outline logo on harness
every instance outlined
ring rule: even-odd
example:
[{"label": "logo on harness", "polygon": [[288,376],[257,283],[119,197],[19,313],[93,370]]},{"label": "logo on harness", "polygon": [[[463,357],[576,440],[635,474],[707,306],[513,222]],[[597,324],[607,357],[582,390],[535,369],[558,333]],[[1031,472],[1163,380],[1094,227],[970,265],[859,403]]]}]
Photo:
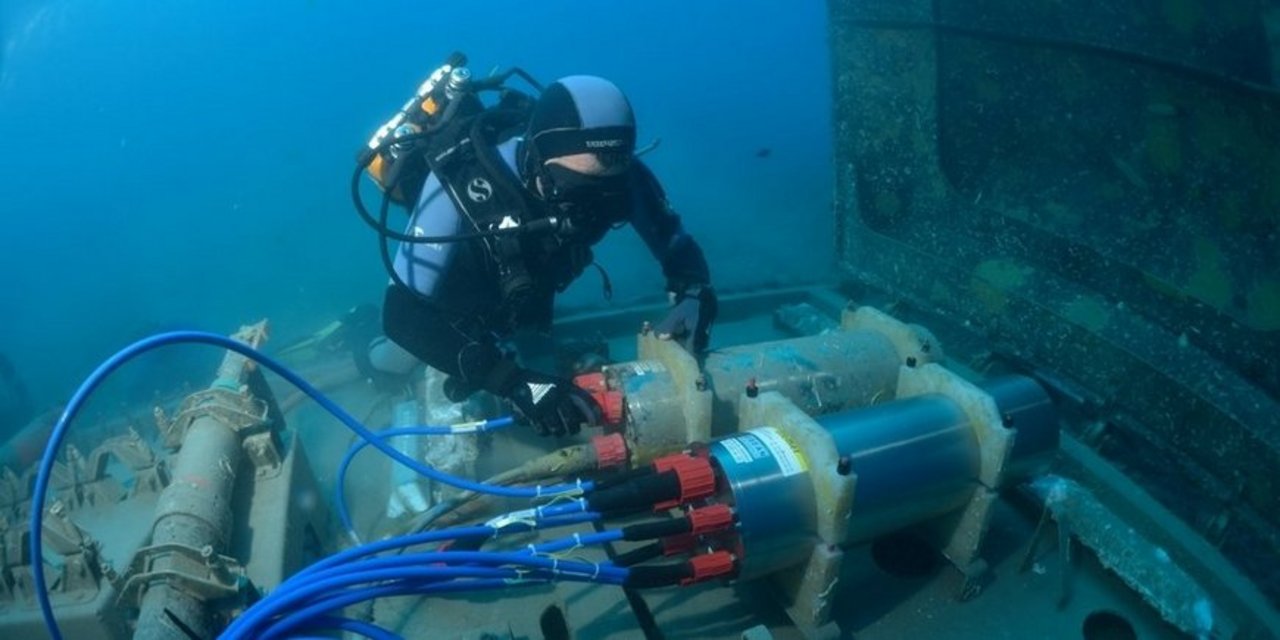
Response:
[{"label": "logo on harness", "polygon": [[474,202],[481,203],[488,201],[493,194],[493,186],[488,180],[482,177],[476,177],[468,183],[467,188],[468,197]]}]

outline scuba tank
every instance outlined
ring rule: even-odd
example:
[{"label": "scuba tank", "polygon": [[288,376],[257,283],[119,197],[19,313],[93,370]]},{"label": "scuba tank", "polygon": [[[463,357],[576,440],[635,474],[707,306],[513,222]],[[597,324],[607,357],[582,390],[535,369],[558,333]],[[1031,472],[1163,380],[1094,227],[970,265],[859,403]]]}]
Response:
[{"label": "scuba tank", "polygon": [[485,108],[475,94],[468,90],[472,73],[465,67],[466,55],[455,51],[442,65],[433,71],[418,89],[394,115],[376,130],[359,157],[358,162],[383,193],[389,196],[393,202],[405,206],[413,204],[429,169],[423,157],[412,152],[417,141],[425,137],[415,135],[437,130],[451,118],[472,116]]},{"label": "scuba tank", "polygon": [[[519,68],[479,80],[473,80],[464,55],[456,52],[430,74],[405,104],[376,131],[359,155],[350,190],[358,214],[379,233],[383,265],[393,282],[413,291],[396,273],[386,241],[390,239],[408,243],[483,242],[498,274],[499,291],[507,316],[516,311],[532,293],[533,285],[520,239],[528,234],[561,231],[562,219],[542,211],[530,214],[532,204],[519,181],[498,156],[493,147],[525,129],[535,98],[505,86],[506,80],[515,73],[540,92],[543,86]],[[476,230],[447,236],[417,236],[396,232],[388,227],[388,212],[391,202],[412,209],[429,173],[434,173],[460,213],[474,224]],[[359,191],[361,179],[367,174],[383,194],[378,218],[374,218],[365,207]],[[494,106],[486,106],[479,96],[482,91],[499,91],[502,95]]]}]

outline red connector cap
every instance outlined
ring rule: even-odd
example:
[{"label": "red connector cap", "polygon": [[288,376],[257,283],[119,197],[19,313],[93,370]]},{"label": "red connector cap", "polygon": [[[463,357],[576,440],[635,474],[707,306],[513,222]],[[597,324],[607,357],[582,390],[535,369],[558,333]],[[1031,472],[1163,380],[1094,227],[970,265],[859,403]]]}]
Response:
[{"label": "red connector cap", "polygon": [[622,392],[609,390],[603,373],[582,374],[574,378],[574,383],[590,394],[602,411],[604,427],[613,427],[622,424],[624,399]]},{"label": "red connector cap", "polygon": [[656,459],[653,463],[654,470],[659,473],[673,471],[677,476],[680,486],[680,497],[654,505],[654,510],[660,512],[688,502],[710,496],[715,493],[715,475],[708,458],[694,457],[683,454],[673,454]]},{"label": "red connector cap", "polygon": [[584,390],[594,394],[594,393],[607,391],[607,383],[603,373],[596,372],[578,375],[573,380],[575,384]]},{"label": "red connector cap", "polygon": [[729,529],[733,524],[733,513],[729,506],[722,504],[716,504],[690,510],[687,515],[690,521],[692,535],[703,535]]},{"label": "red connector cap", "polygon": [[686,586],[715,578],[733,574],[736,569],[736,560],[730,552],[721,550],[691,558],[689,562],[694,575],[681,581],[681,586]]},{"label": "red connector cap", "polygon": [[688,533],[665,537],[661,542],[663,556],[671,556],[683,554],[693,550],[697,542],[696,536]]},{"label": "red connector cap", "polygon": [[603,469],[626,464],[629,457],[625,440],[621,434],[615,433],[606,435],[594,436],[591,441],[596,453],[597,468]]}]

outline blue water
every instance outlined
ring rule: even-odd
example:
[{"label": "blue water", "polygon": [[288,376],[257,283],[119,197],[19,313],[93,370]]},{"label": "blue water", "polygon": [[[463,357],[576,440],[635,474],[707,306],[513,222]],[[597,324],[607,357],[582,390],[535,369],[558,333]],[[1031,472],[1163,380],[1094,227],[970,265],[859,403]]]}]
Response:
[{"label": "blue water", "polygon": [[[547,82],[561,75],[588,73],[610,77],[628,93],[639,116],[641,144],[661,137],[661,147],[647,158],[707,253],[716,283],[726,291],[822,279],[832,268],[831,94],[824,3],[768,1],[698,3],[664,0],[629,3],[488,1],[447,3],[326,1],[158,3],[137,0],[5,1],[0,7],[0,253],[0,349],[15,362],[42,407],[62,400],[95,364],[127,342],[159,328],[189,327],[224,332],[266,316],[281,340],[309,333],[360,301],[379,301],[385,283],[373,235],[354,215],[347,192],[355,151],[451,50],[465,51],[477,73],[515,64]],[[619,303],[652,295],[663,286],[659,270],[630,230],[608,238],[596,253],[613,278]],[[601,304],[599,282],[590,272],[560,300],[566,307]]]}]

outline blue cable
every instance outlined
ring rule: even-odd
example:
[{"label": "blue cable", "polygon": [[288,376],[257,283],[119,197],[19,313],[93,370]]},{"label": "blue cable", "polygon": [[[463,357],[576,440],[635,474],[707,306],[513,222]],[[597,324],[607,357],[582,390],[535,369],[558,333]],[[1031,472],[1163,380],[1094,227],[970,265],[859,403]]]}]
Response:
[{"label": "blue cable", "polygon": [[[389,569],[405,569],[418,568],[438,560],[441,552],[423,552],[387,557],[380,557],[363,560],[356,564],[334,566],[307,576],[308,584],[338,576],[352,575],[356,572]],[[596,545],[621,540],[623,536],[622,530],[609,530],[605,532],[574,536],[531,547],[518,553],[548,554],[584,546]],[[404,594],[404,587],[396,587],[391,591],[384,591],[351,600],[342,599],[338,604],[330,602],[328,598],[342,598],[338,595],[318,600],[311,606],[297,611],[296,615],[303,618],[339,608],[368,599]],[[592,582],[621,585],[629,573],[629,568],[615,566],[610,563],[600,563],[590,577]],[[429,593],[422,589],[412,588],[410,592],[418,594]],[[281,593],[279,589],[270,596],[275,599]],[[450,559],[458,559],[458,555],[445,555]],[[457,554],[460,552],[442,552],[446,554]],[[293,618],[295,614],[290,613],[286,617]],[[287,624],[291,628],[296,624],[292,622]],[[559,578],[570,579],[566,574]],[[286,624],[282,620],[276,624]]]},{"label": "blue cable", "polygon": [[[293,589],[297,585],[328,575],[334,570],[357,570],[381,558],[365,558],[386,551],[436,542],[440,542],[464,538],[493,537],[501,534],[529,530],[525,528],[514,529],[514,524],[500,529],[488,526],[456,528],[398,537],[361,545],[327,557],[301,570],[280,584],[269,597],[275,597],[279,594]],[[593,521],[601,516],[596,513],[558,516],[537,524],[547,527],[554,527]],[[405,554],[396,557],[415,557],[422,561],[419,554]]]},{"label": "blue cable", "polygon": [[[459,527],[395,537],[367,543],[347,549],[322,559],[301,570],[282,583],[278,589],[296,580],[302,580],[331,567],[350,563],[365,557],[386,551],[461,538],[492,537],[505,533],[517,532],[513,524],[501,529],[490,526]],[[547,518],[538,520],[537,527],[553,527],[594,521],[603,517],[597,512],[588,512]]]},{"label": "blue cable", "polygon": [[585,512],[544,518],[539,518],[537,521],[538,528],[550,528],[597,521],[603,517],[601,513],[597,512]]},{"label": "blue cable", "polygon": [[307,627],[305,631],[332,629],[339,629],[353,633],[375,640],[401,640],[400,636],[369,622],[336,616],[325,616],[316,618],[311,626]]},{"label": "blue cable", "polygon": [[[516,528],[518,521],[499,529],[491,526],[464,527],[427,532],[364,544],[332,555],[305,568],[282,583],[270,594],[229,626],[227,632],[242,628],[240,620],[260,606],[268,600],[275,601],[314,581],[353,571],[358,571],[370,568],[432,562],[436,556],[425,556],[421,553],[407,554],[393,558],[364,558],[384,551],[461,538],[492,537],[505,533],[528,530],[524,527]],[[547,518],[538,521],[535,526],[542,527],[554,527],[591,521],[601,518],[599,513],[586,512],[569,514]],[[621,569],[603,563],[596,572],[605,575],[611,575]],[[427,552],[455,554],[447,557],[451,560],[457,559],[460,552]]]},{"label": "blue cable", "polygon": [[[507,416],[484,421],[477,424],[476,428],[461,432],[456,427],[431,425],[425,426],[398,427],[377,432],[379,438],[385,438],[408,435],[459,435],[463,433],[481,433],[491,431],[514,424],[514,418]],[[345,477],[349,467],[358,453],[370,444],[366,441],[360,441],[349,448],[340,462],[334,492],[334,498],[340,520],[345,530],[354,541],[359,542],[360,538],[355,530],[345,498]]]},{"label": "blue cable", "polygon": [[275,611],[270,616],[254,620],[252,626],[238,627],[233,631],[230,627],[219,640],[236,640],[240,637],[265,640],[312,626],[312,620],[333,611],[341,611],[342,602],[360,602],[377,598],[420,593],[428,586],[462,578],[462,585],[480,579],[512,580],[518,577],[516,570],[479,567],[463,567],[455,568],[456,575],[435,577],[430,575],[424,578],[418,575],[438,568],[421,568],[413,569],[387,570],[380,575],[371,573],[364,576],[351,576],[351,581],[362,580],[376,582],[377,586],[338,587],[286,609]]},{"label": "blue cable", "polygon": [[[354,565],[335,567],[308,576],[307,585],[332,578],[366,572],[400,568],[411,569],[442,561],[440,554],[454,554],[445,558],[445,562],[457,561],[464,554],[494,554],[508,558],[512,554],[527,558],[532,554],[527,550],[497,552],[485,551],[462,552],[458,551],[432,551],[376,558],[362,561]],[[592,575],[617,576],[624,575],[628,570],[623,567],[618,567],[608,562],[600,563],[580,563],[574,560],[570,567],[576,567],[580,565],[592,567]],[[554,549],[546,550],[540,546],[535,547],[537,555],[572,548],[577,543],[571,538],[561,541],[555,541]],[[289,590],[278,589],[266,598],[273,601],[293,592],[303,587],[294,584]],[[600,540],[588,540],[590,536],[582,538],[581,545],[615,541],[618,538],[606,537]]]},{"label": "blue cable", "polygon": [[[487,578],[484,565],[521,565],[550,571],[555,577],[576,575],[614,579],[624,578],[628,571],[624,568],[573,561],[566,561],[521,553],[448,551],[444,552],[430,552],[383,559],[379,566],[390,565],[390,568],[365,568],[366,562],[336,569],[329,573],[310,576],[305,583],[289,589],[278,589],[266,598],[260,601],[231,623],[224,634],[224,638],[238,638],[250,633],[282,611],[304,605],[313,598],[331,591],[368,582],[381,582],[409,577],[414,578],[438,580],[479,575]],[[475,564],[483,566],[448,566],[455,563]],[[445,563],[445,566],[421,566],[427,563]]]},{"label": "blue cable", "polygon": [[[528,572],[522,576],[512,569],[509,578],[479,578],[463,581],[436,583],[397,583],[375,587],[368,587],[348,590],[321,600],[310,606],[288,614],[273,622],[262,634],[263,640],[268,640],[289,632],[309,619],[328,611],[337,610],[364,601],[386,597],[411,595],[420,596],[451,592],[488,590],[535,586],[550,582],[550,578],[536,572]],[[593,579],[581,576],[560,576],[558,580],[621,586],[626,578]]]},{"label": "blue cable", "polygon": [[303,580],[314,574],[332,567],[346,564],[370,555],[399,548],[449,540],[460,538],[481,537],[491,537],[498,534],[497,528],[487,526],[465,527],[426,532],[367,543],[329,556],[316,562],[296,573],[279,586],[276,590],[296,580]]},{"label": "blue cable", "polygon": [[623,539],[623,532],[619,530],[607,530],[602,532],[585,535],[576,535],[533,546],[531,552],[539,554],[550,554],[582,546],[587,546],[615,542]]},{"label": "blue cable", "polygon": [[579,498],[567,503],[552,504],[541,506],[536,508],[536,513],[539,518],[546,517],[578,513],[586,511],[588,504],[584,499]]},{"label": "blue cable", "polygon": [[[293,628],[305,624],[312,618],[330,611],[339,611],[348,606],[362,602],[388,597],[416,594],[415,587],[399,583],[387,585],[346,590],[318,601],[312,605],[289,613],[274,621],[269,622],[270,626],[261,633],[263,640],[288,632]],[[223,634],[219,640],[235,640],[232,636]]]},{"label": "blue cable", "polygon": [[580,481],[573,484],[519,488],[491,486],[446,474],[416,462],[380,439],[351,415],[284,365],[246,345],[222,335],[197,331],[174,331],[155,335],[132,343],[100,364],[78,387],[52,430],[40,461],[33,493],[29,541],[36,595],[45,624],[53,640],[63,640],[53,612],[44,573],[42,532],[44,504],[55,458],[71,422],[79,413],[90,394],[99,387],[105,378],[121,366],[138,355],[162,346],[180,343],[196,343],[207,344],[233,351],[258,363],[275,373],[302,391],[349,428],[389,457],[435,480],[464,489],[508,497],[533,498],[565,493],[578,493],[590,490],[592,483]]}]

